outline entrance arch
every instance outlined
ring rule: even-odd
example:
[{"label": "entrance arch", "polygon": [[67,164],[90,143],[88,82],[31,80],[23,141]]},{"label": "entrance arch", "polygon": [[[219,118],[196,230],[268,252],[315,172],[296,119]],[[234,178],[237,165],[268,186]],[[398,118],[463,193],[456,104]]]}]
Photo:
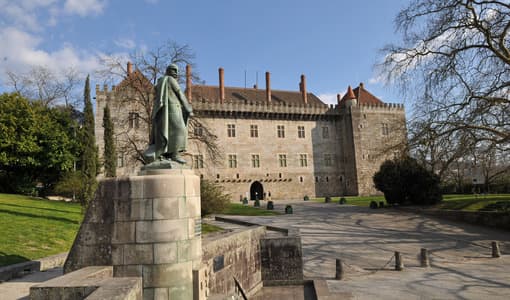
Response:
[{"label": "entrance arch", "polygon": [[253,200],[257,199],[262,200],[263,198],[263,192],[264,194],[263,185],[258,181],[256,181],[252,183],[250,187],[250,199]]}]

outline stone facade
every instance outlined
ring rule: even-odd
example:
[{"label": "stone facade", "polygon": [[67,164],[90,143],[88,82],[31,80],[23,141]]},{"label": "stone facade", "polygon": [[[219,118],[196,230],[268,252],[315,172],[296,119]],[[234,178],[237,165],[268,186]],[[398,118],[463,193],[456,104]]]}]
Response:
[{"label": "stone facade", "polygon": [[[304,195],[313,196],[366,195],[377,194],[372,182],[372,177],[384,160],[395,155],[394,145],[404,145],[406,137],[404,105],[384,103],[368,92],[362,84],[353,90],[349,89],[343,98],[338,97],[338,105],[326,105],[315,95],[306,91],[305,77],[301,78],[300,91],[282,91],[270,89],[270,76],[266,73],[266,89],[224,87],[223,69],[220,69],[220,86],[191,85],[188,81],[186,91],[198,120],[215,135],[223,157],[218,164],[213,163],[201,143],[190,141],[187,157],[199,177],[220,183],[231,195],[233,201],[238,201],[241,197],[275,199],[302,199]],[[119,175],[134,174],[139,168],[140,164],[133,149],[143,150],[147,143],[147,123],[143,122],[147,115],[138,94],[133,92],[123,83],[111,89],[96,87],[96,139],[103,154],[103,139],[101,123],[104,105],[108,102],[116,129],[121,166],[117,169]]]}]

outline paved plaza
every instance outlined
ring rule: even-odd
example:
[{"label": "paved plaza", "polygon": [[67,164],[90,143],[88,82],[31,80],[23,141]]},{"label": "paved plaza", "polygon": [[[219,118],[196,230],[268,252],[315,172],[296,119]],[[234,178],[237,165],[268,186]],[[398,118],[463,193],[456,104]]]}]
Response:
[{"label": "paved plaza", "polygon": [[[510,292],[510,236],[508,232],[436,219],[391,209],[373,209],[330,203],[292,202],[294,214],[268,217],[234,217],[252,222],[288,228],[298,228],[301,234],[304,259],[304,276],[310,279],[326,279],[328,289],[335,300],[335,295],[358,299],[508,299]],[[419,258],[420,248],[427,248],[430,252],[431,268],[420,268]],[[334,280],[336,258],[340,258],[345,264],[345,279],[340,281]],[[403,272],[394,271],[393,251],[402,252],[405,268]],[[499,240],[503,256],[499,258],[492,258],[490,245],[493,240]],[[275,209],[283,211],[286,202],[276,202]]]}]

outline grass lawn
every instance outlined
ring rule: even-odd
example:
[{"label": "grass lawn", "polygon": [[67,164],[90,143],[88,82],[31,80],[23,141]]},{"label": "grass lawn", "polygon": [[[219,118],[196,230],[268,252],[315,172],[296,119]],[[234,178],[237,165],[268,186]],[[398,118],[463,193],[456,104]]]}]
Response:
[{"label": "grass lawn", "polygon": [[36,259],[63,252],[69,251],[78,230],[82,217],[80,204],[74,203],[69,203],[45,200],[20,195],[0,194],[0,266]]},{"label": "grass lawn", "polygon": [[480,195],[466,194],[458,195],[453,194],[449,195],[443,195],[443,202],[436,207],[443,209],[456,210],[473,211],[477,211],[483,208],[489,204],[499,202],[506,202],[510,203],[510,194],[496,194]]},{"label": "grass lawn", "polygon": [[[375,202],[385,201],[384,196],[380,195],[382,196],[349,196],[345,197],[346,199],[346,204],[359,206],[368,207],[369,207],[371,201],[377,201]],[[320,202],[324,203],[326,198],[322,197],[318,197],[320,198],[311,198],[310,201],[316,202]],[[338,205],[339,199],[342,197],[331,197],[332,203],[337,203]]]},{"label": "grass lawn", "polygon": [[204,235],[209,233],[222,231],[223,229],[221,227],[205,223],[202,223],[202,228],[201,226],[202,231],[202,235],[203,233]]},{"label": "grass lawn", "polygon": [[228,207],[223,213],[224,214],[229,215],[252,216],[261,216],[278,215],[282,213],[278,212],[277,212],[273,210],[267,210],[264,208],[257,208],[253,207],[253,204],[249,205],[245,205],[238,203],[230,203]]}]

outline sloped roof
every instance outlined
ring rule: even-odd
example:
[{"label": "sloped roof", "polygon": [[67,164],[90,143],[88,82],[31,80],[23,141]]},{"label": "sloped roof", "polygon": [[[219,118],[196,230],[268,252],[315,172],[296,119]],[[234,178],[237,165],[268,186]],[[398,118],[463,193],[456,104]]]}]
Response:
[{"label": "sloped roof", "polygon": [[148,80],[140,70],[136,69],[136,70],[124,78],[115,88],[117,90],[121,90],[127,88],[135,88],[138,90],[145,90],[150,91],[153,87],[152,83]]},{"label": "sloped roof", "polygon": [[[266,90],[264,89],[247,88],[229,87],[225,87],[225,101],[260,102],[266,101]],[[271,90],[271,99],[272,103],[279,103],[289,105],[303,105],[302,93],[298,91],[293,91]],[[192,88],[192,101],[201,100],[215,102],[219,101],[219,86],[193,85]],[[307,93],[307,100],[309,105],[317,105],[315,106],[326,105],[318,97],[311,93]]]},{"label": "sloped roof", "polygon": [[365,89],[364,89],[363,85],[361,85],[357,87],[353,90],[358,102],[358,104],[363,104],[368,105],[366,104],[373,105],[384,104],[384,102],[369,92]]}]

